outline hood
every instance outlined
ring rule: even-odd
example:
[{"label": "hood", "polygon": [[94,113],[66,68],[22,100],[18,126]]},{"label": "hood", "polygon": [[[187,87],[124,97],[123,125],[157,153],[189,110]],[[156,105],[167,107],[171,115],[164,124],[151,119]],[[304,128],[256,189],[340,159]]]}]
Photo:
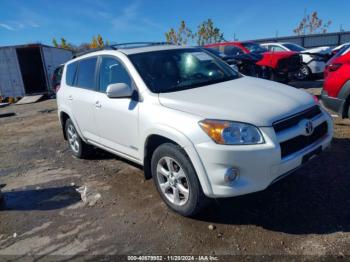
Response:
[{"label": "hood", "polygon": [[279,52],[266,52],[262,53],[263,57],[262,58],[257,64],[263,66],[268,66],[274,68],[276,68],[280,60],[292,57],[294,55],[298,54],[297,52],[289,51],[283,51]]},{"label": "hood", "polygon": [[289,51],[281,51],[277,52],[269,51],[268,52],[264,52],[263,55],[266,56],[277,56],[281,58],[283,58],[290,57],[290,56],[298,53],[299,52]]},{"label": "hood", "polygon": [[313,97],[309,94],[305,92],[289,86],[266,80],[250,77],[242,77],[238,79],[207,86],[169,93],[159,93],[159,102],[164,106],[173,109],[185,112],[209,119],[229,120],[250,123],[259,126],[271,126],[273,122],[302,111],[314,105],[315,103]]},{"label": "hood", "polygon": [[301,52],[302,53],[313,53],[326,54],[330,54],[332,51],[333,50],[329,47],[325,46],[323,47],[319,47],[307,49],[306,50]]}]

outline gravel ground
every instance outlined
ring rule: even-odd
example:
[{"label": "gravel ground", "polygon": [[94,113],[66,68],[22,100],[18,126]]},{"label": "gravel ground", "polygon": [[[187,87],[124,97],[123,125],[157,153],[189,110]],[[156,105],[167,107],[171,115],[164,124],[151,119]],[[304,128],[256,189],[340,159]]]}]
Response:
[{"label": "gravel ground", "polygon": [[[88,160],[80,160],[72,157],[64,140],[58,121],[55,99],[34,104],[17,106],[13,105],[0,109],[0,113],[15,112],[16,116],[0,118],[0,181],[6,204],[0,212],[0,255],[34,256],[61,255],[111,255],[116,254],[149,255],[259,255],[298,255],[313,256],[332,255],[342,257],[350,254],[350,164],[349,160],[350,146],[350,121],[335,118],[335,135],[331,149],[308,163],[305,167],[261,192],[240,197],[215,201],[209,208],[193,219],[182,217],[170,211],[161,200],[151,180],[145,181],[141,168],[110,154],[99,150]],[[96,204],[85,205],[76,189],[85,185],[90,197],[101,195]],[[319,95],[320,88],[311,87],[309,91]]]}]

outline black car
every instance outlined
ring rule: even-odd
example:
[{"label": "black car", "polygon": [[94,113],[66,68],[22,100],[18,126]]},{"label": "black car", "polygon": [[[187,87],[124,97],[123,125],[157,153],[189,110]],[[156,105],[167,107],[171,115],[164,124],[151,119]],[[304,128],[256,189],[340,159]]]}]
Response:
[{"label": "black car", "polygon": [[59,65],[54,71],[52,75],[51,84],[52,88],[55,94],[58,90],[60,88],[60,84],[62,76],[64,65]]}]

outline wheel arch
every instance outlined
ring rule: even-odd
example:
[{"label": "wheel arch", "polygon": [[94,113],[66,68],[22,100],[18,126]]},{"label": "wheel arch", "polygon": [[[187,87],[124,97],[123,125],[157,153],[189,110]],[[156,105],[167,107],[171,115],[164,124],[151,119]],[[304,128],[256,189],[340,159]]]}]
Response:
[{"label": "wheel arch", "polygon": [[208,196],[212,195],[212,189],[207,175],[203,165],[195,148],[189,138],[188,138],[178,130],[172,129],[169,127],[163,127],[163,129],[154,129],[149,131],[144,137],[144,145],[142,155],[144,170],[145,178],[149,180],[152,176],[151,171],[151,161],[152,155],[155,149],[159,146],[164,143],[172,143],[181,147],[185,152],[189,158],[197,174],[200,183],[203,190],[204,194]]},{"label": "wheel arch", "polygon": [[70,119],[73,123],[81,139],[85,142],[86,142],[85,138],[82,135],[82,133],[76,121],[72,115],[69,111],[70,110],[66,110],[62,109],[64,110],[59,110],[59,118],[63,134],[65,140],[67,140],[67,138],[65,132],[65,125],[67,120]]},{"label": "wheel arch", "polygon": [[345,83],[342,87],[337,96],[339,99],[343,99],[344,102],[341,111],[341,117],[344,118],[350,118],[349,114],[348,116],[350,109],[349,111],[350,103],[350,80],[349,80],[345,82]]}]

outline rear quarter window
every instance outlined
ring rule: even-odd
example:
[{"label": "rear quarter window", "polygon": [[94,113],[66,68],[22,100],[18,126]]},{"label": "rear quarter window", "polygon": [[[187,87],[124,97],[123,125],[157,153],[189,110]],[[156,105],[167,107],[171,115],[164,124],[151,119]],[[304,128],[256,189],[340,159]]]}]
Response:
[{"label": "rear quarter window", "polygon": [[66,76],[66,84],[70,86],[72,86],[74,85],[74,81],[77,69],[77,67],[78,63],[76,62],[72,63],[67,65]]}]

